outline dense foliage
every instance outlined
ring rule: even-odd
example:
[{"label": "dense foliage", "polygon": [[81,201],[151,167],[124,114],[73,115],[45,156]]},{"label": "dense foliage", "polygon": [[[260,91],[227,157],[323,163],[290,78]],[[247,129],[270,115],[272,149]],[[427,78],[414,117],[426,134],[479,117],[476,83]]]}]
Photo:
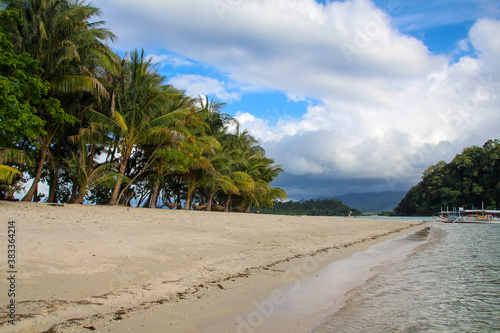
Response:
[{"label": "dense foliage", "polygon": [[321,216],[349,216],[350,214],[354,216],[363,214],[359,210],[350,208],[337,199],[326,199],[322,200],[292,201],[278,203],[272,208],[264,208],[260,209],[260,213],[268,214],[289,215],[298,215]]},{"label": "dense foliage", "polygon": [[284,190],[270,187],[270,183],[283,171],[247,131],[240,131],[237,121],[223,112],[224,104],[204,97],[194,98],[166,83],[166,78],[158,72],[156,64],[140,50],[132,50],[121,59],[107,44],[116,37],[103,27],[104,21],[91,21],[100,14],[99,9],[82,1],[64,0],[0,0],[0,192],[0,196],[12,196],[25,180],[33,181],[22,201],[39,201],[38,186],[41,181],[49,185],[48,202],[111,204],[134,204],[150,208],[166,205],[179,206],[184,203],[184,209],[190,209],[196,201],[199,209],[249,212],[251,207],[271,207],[277,198],[287,198]]},{"label": "dense foliage", "polygon": [[399,215],[433,215],[442,208],[451,207],[481,208],[483,203],[489,209],[499,208],[500,204],[500,140],[490,140],[481,147],[475,146],[466,148],[449,163],[442,161],[428,168],[424,173],[421,181],[409,191],[405,197],[395,209],[395,213]]}]

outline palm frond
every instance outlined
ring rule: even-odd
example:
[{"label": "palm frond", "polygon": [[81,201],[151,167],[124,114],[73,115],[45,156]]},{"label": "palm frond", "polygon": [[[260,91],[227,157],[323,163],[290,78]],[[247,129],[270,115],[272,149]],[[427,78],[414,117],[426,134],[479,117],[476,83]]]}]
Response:
[{"label": "palm frond", "polygon": [[20,165],[32,166],[34,161],[30,158],[20,150],[16,149],[8,148],[4,148],[0,150],[0,163],[4,164],[5,163],[12,162],[13,164]]},{"label": "palm frond", "polygon": [[149,125],[153,128],[157,128],[164,127],[171,124],[175,121],[187,116],[189,112],[185,109],[178,109],[174,111],[173,111],[161,116],[154,119],[149,122]]},{"label": "palm frond", "polygon": [[126,132],[128,129],[129,128],[125,119],[120,112],[116,111],[115,112],[114,116],[112,116],[112,119],[115,126],[119,128],[122,132]]},{"label": "palm frond", "polygon": [[89,76],[75,75],[70,75],[66,76],[60,76],[54,77],[49,80],[51,87],[51,89],[58,93],[63,94],[67,94],[76,93],[82,91],[92,92],[96,91],[98,95],[102,97],[109,98],[109,94],[99,80]]},{"label": "palm frond", "polygon": [[22,172],[15,168],[1,164],[0,165],[0,182],[10,184],[14,181],[13,180],[16,175],[22,176]]}]

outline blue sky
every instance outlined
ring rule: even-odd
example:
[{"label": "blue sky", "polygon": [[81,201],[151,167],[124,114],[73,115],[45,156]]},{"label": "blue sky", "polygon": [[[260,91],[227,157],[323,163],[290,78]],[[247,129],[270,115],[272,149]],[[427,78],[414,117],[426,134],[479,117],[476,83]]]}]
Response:
[{"label": "blue sky", "polygon": [[102,18],[118,37],[112,48],[121,53],[141,47],[159,63],[160,70],[172,84],[195,96],[201,94],[227,103],[226,112],[234,116],[261,142],[268,154],[284,167],[285,173],[274,184],[286,189],[291,199],[299,199],[359,192],[391,190],[407,190],[419,180],[425,168],[442,160],[449,160],[466,146],[481,145],[489,139],[498,138],[500,77],[500,5],[494,0],[440,0],[436,1],[362,0],[340,1],[288,0],[202,0],[180,1],[145,0],[100,0],[91,2],[102,9]]}]

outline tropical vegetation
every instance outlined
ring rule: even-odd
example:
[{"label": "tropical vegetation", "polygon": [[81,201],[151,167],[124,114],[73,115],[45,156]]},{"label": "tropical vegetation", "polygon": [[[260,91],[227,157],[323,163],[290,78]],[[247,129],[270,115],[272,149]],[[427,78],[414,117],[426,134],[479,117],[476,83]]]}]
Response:
[{"label": "tropical vegetation", "polygon": [[251,207],[272,207],[277,199],[286,199],[286,192],[270,185],[283,170],[265,152],[256,139],[245,130],[240,130],[238,122],[223,111],[225,104],[205,97],[190,97],[180,90],[166,83],[166,78],[159,73],[157,65],[141,50],[132,50],[120,58],[108,45],[117,37],[99,21],[93,21],[101,14],[97,7],[74,0],[0,0],[0,194],[10,198],[28,178],[32,182],[22,201],[28,202],[41,200],[38,188],[40,181],[50,186],[46,202],[136,205],[151,208],[165,206],[178,208],[250,212]]},{"label": "tropical vegetation", "polygon": [[363,213],[357,209],[353,209],[343,203],[337,199],[316,199],[318,200],[296,201],[278,202],[273,208],[263,208],[258,212],[266,214],[289,215],[327,216],[359,216]]},{"label": "tropical vegetation", "polygon": [[487,141],[482,147],[474,146],[466,148],[449,163],[442,161],[428,168],[423,174],[422,180],[407,193],[405,197],[394,210],[397,215],[417,215],[424,216],[433,215],[441,210],[441,208],[464,207],[468,209],[477,208],[498,209],[500,205],[500,139]]}]

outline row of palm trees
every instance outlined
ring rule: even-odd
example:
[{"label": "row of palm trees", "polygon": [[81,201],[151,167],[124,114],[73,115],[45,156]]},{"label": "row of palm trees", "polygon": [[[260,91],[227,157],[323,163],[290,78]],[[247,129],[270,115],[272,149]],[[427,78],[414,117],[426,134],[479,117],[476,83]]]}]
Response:
[{"label": "row of palm trees", "polygon": [[20,20],[0,23],[1,28],[8,32],[16,54],[27,54],[39,63],[38,77],[50,84],[47,100],[57,100],[56,105],[37,104],[36,115],[44,123],[35,140],[31,137],[15,138],[0,143],[0,177],[11,192],[22,179],[17,175],[22,170],[34,180],[22,201],[37,201],[38,184],[43,181],[49,184],[48,202],[91,203],[113,205],[134,203],[141,206],[154,208],[164,204],[170,207],[179,207],[184,202],[184,209],[226,210],[249,211],[252,206],[272,205],[274,199],[287,197],[285,192],[269,185],[282,171],[248,132],[240,130],[236,120],[222,112],[224,104],[204,97],[193,98],[168,84],[144,51],[134,50],[121,57],[115,54],[107,44],[116,38],[100,21],[92,23],[91,19],[99,15],[99,9],[77,0],[0,0],[3,10],[17,10]]}]

